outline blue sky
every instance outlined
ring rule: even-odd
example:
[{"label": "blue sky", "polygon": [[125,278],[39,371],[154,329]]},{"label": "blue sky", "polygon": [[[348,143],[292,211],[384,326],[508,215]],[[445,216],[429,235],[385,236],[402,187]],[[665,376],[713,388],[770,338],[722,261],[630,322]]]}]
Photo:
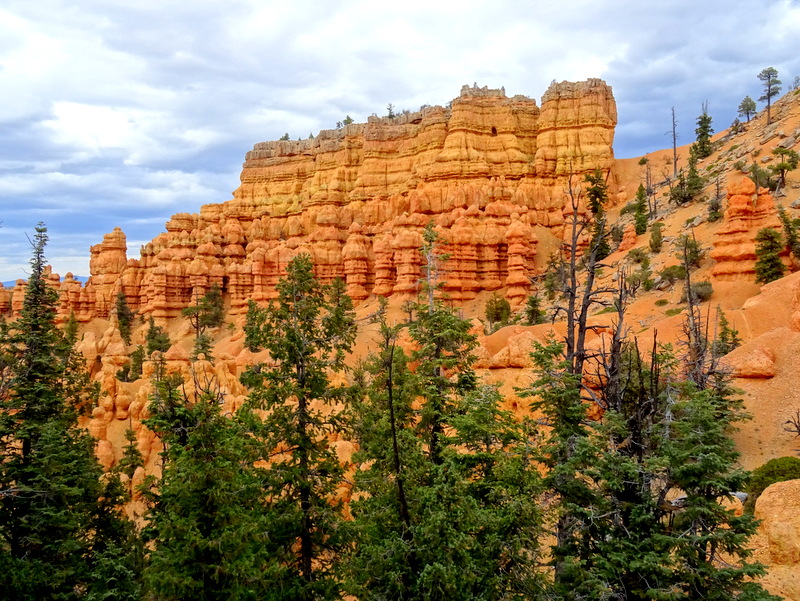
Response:
[{"label": "blue sky", "polygon": [[138,247],[158,234],[171,214],[197,211],[202,204],[230,200],[245,154],[256,142],[278,138],[286,131],[295,139],[332,127],[347,114],[360,122],[372,113],[385,114],[387,104],[414,110],[422,104],[447,104],[465,84],[487,85],[539,99],[551,81],[602,77],[613,87],[620,115],[614,148],[618,157],[638,156],[669,145],[670,107],[676,107],[681,144],[692,142],[695,119],[706,99],[717,131],[729,126],[744,95],[760,96],[759,70],[774,65],[786,88],[800,72],[800,5],[797,1],[669,0],[653,3],[638,0],[547,2],[537,0],[379,3],[362,0],[225,1],[121,0],[4,0],[0,12],[0,282],[26,276],[29,234],[38,221],[45,221],[52,235],[47,255],[57,272],[88,275],[89,247],[118,225],[128,234],[128,256],[138,257]]}]

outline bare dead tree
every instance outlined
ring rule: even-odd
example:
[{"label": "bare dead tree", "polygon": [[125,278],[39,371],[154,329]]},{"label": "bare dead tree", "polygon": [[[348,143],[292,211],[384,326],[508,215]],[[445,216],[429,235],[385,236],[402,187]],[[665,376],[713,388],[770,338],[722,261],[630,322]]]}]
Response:
[{"label": "bare dead tree", "polygon": [[800,410],[797,410],[794,416],[791,416],[783,425],[783,429],[788,432],[795,435],[796,437],[800,437]]},{"label": "bare dead tree", "polygon": [[598,233],[592,240],[583,255],[579,256],[581,238],[590,229],[591,223],[587,216],[580,211],[580,205],[582,190],[576,190],[573,184],[573,177],[571,174],[568,181],[569,208],[570,212],[568,219],[569,239],[562,247],[562,254],[567,262],[562,294],[565,304],[555,308],[555,316],[564,312],[567,323],[567,330],[565,340],[565,357],[570,373],[581,376],[586,358],[586,335],[591,328],[586,325],[591,311],[595,306],[604,304],[603,298],[614,291],[610,288],[596,288],[595,283],[598,271],[605,265],[598,260],[598,251],[603,238],[608,236],[604,222],[599,226]]},{"label": "bare dead tree", "polygon": [[674,105],[671,109],[671,120],[672,126],[671,131],[673,146],[673,178],[676,178],[678,173],[677,164],[678,164],[677,149],[677,123],[675,110]]}]

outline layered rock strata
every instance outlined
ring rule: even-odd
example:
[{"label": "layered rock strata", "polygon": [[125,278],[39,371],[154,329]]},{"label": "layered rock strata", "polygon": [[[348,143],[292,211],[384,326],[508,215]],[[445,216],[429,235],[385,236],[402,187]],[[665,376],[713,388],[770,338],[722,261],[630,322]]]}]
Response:
[{"label": "layered rock strata", "polygon": [[465,86],[449,108],[435,106],[393,117],[370,117],[368,122],[320,132],[316,139],[258,143],[246,156],[239,186],[229,202],[202,206],[198,214],[174,214],[163,233],[142,248],[139,259],[127,259],[124,233],[118,228],[92,249],[91,278],[85,287],[67,281],[61,285],[64,314],[73,311],[81,322],[111,314],[116,293],[122,289],[132,310],[157,317],[172,317],[215,283],[221,285],[234,313],[244,308],[249,298],[260,302],[275,296],[275,285],[293,256],[304,251],[312,256],[317,276],[326,282],[341,276],[356,301],[373,295],[413,297],[417,292],[421,275],[421,231],[431,221],[435,224],[449,257],[444,269],[445,290],[455,301],[473,299],[479,290],[501,290],[516,305],[528,294],[537,248],[534,226],[547,227],[556,237],[562,237],[568,178],[576,182],[596,167],[608,171],[613,163],[612,141],[617,118],[612,89],[599,79],[551,84],[540,106],[525,96],[507,97],[504,91]]},{"label": "layered rock strata", "polygon": [[[757,189],[755,184],[750,178],[743,178],[737,182],[729,185],[727,193],[727,208],[725,212],[725,221],[714,239],[711,256],[716,262],[712,271],[715,278],[725,281],[741,280],[750,281],[755,280],[756,244],[755,238],[759,230],[765,228],[781,229],[781,225],[773,197],[769,190],[765,188]],[[788,253],[784,253],[786,257],[788,262]]]}]

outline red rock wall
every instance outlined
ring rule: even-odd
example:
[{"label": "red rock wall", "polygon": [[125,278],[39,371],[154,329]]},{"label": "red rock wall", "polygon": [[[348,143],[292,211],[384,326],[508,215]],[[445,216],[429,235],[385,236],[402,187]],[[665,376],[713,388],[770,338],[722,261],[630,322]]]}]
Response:
[{"label": "red rock wall", "polygon": [[172,316],[215,283],[222,285],[235,311],[244,307],[248,299],[262,301],[274,295],[274,286],[291,258],[302,251],[312,255],[318,277],[326,281],[342,276],[355,300],[371,295],[415,295],[421,271],[421,230],[433,219],[451,255],[444,272],[448,293],[455,299],[472,299],[478,291],[505,288],[507,297],[516,304],[526,298],[537,242],[532,226],[545,226],[562,237],[566,177],[612,166],[616,106],[610,87],[598,79],[582,82],[553,84],[544,96],[541,110],[533,99],[521,96],[507,97],[503,91],[465,86],[450,108],[436,106],[391,118],[371,117],[367,124],[351,124],[339,130],[323,130],[315,140],[262,142],[246,155],[239,187],[229,202],[202,206],[199,214],[177,213],[166,225],[166,231],[142,248],[140,259],[126,259],[125,236],[118,228],[92,249],[91,278],[84,288],[63,285],[64,311],[74,310],[80,320],[109,316],[117,290],[123,289],[133,310],[158,317]]},{"label": "red rock wall", "polygon": [[765,228],[782,229],[772,194],[765,188],[756,189],[756,185],[748,178],[743,178],[727,188],[727,206],[724,225],[720,228],[714,240],[714,246],[710,256],[716,261],[712,273],[716,279],[731,281],[739,280],[750,281],[755,280],[756,244],[755,239],[759,230]]}]

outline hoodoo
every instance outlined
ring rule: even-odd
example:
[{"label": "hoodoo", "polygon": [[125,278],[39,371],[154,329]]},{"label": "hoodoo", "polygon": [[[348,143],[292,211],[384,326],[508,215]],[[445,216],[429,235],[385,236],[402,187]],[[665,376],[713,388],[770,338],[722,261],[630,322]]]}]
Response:
[{"label": "hoodoo", "polygon": [[234,312],[244,309],[247,299],[268,300],[291,258],[303,251],[312,255],[317,277],[326,282],[342,276],[355,301],[373,295],[416,295],[420,271],[421,230],[432,220],[452,249],[447,267],[447,290],[454,300],[471,300],[479,291],[503,289],[514,306],[524,301],[535,273],[537,236],[562,236],[568,177],[612,168],[616,107],[611,88],[598,78],[577,83],[553,83],[544,95],[541,106],[526,96],[508,97],[503,90],[464,86],[449,108],[435,106],[391,117],[370,117],[368,122],[320,132],[313,140],[259,142],[246,156],[239,186],[228,202],[203,206],[198,214],[174,214],[163,233],[142,248],[139,259],[127,259],[125,234],[117,228],[91,249],[91,278],[84,288],[70,279],[61,285],[63,313],[74,311],[79,321],[108,317],[118,290],[125,292],[129,306],[139,314],[172,317],[215,284],[222,286]]}]

